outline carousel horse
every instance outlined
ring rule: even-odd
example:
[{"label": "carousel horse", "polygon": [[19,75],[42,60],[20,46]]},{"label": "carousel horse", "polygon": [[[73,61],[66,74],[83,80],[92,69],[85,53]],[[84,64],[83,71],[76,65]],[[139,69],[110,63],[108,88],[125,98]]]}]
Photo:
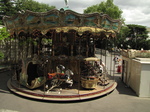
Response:
[{"label": "carousel horse", "polygon": [[47,91],[47,93],[54,88],[59,86],[63,83],[69,84],[69,86],[70,88],[73,84],[73,80],[71,78],[72,75],[74,75],[72,71],[70,70],[69,69],[64,72],[62,71],[66,68],[65,67],[61,65],[62,66],[57,66],[57,72],[55,73],[48,73],[48,80],[46,85]]}]

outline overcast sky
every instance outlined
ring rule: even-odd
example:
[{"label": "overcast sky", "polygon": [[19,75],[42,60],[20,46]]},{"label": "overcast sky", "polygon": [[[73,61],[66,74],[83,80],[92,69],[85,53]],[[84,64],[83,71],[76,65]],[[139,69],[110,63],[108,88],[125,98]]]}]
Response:
[{"label": "overcast sky", "polygon": [[[125,17],[125,23],[128,24],[137,24],[145,26],[150,27],[150,0],[114,0],[114,4],[118,6],[123,12],[122,16],[123,16],[124,19]],[[101,1],[107,1],[105,0],[68,0],[69,8],[74,11],[79,13],[83,13],[83,10],[90,6],[101,3]],[[64,0],[34,0],[37,1],[41,3],[45,3],[51,5],[56,6],[57,10],[58,9],[65,7],[65,3]]]}]

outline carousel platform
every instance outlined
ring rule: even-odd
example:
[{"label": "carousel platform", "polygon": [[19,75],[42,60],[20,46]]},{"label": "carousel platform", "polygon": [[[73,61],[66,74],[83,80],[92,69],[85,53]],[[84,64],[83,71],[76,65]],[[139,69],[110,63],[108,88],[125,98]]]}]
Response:
[{"label": "carousel platform", "polygon": [[[18,95],[23,96],[29,98],[41,100],[50,101],[77,101],[86,100],[103,96],[108,94],[114,90],[116,88],[117,84],[116,82],[112,80],[107,86],[102,86],[98,85],[95,89],[89,90],[85,89],[81,87],[76,87],[80,85],[78,84],[73,84],[75,85],[71,88],[55,88],[52,90],[48,92],[44,91],[42,88],[32,89],[34,90],[27,89],[27,88],[20,85],[17,81],[12,81],[14,80],[9,79],[7,83],[8,88],[14,93]],[[76,88],[80,88],[81,89],[76,89]]]}]

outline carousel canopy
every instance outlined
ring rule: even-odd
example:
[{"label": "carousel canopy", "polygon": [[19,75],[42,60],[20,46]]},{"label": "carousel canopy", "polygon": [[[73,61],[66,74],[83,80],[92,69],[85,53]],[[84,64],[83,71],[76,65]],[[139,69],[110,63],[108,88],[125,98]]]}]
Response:
[{"label": "carousel canopy", "polygon": [[75,30],[80,34],[81,34],[86,31],[90,31],[92,33],[97,34],[101,32],[111,33],[115,34],[115,33],[119,32],[119,31],[121,24],[120,20],[115,20],[111,19],[108,15],[104,14],[95,13],[91,14],[80,14],[75,12],[71,10],[64,10],[64,8],[63,8],[59,10],[55,9],[45,13],[41,12],[37,12],[27,11],[20,13],[17,14],[11,17],[6,17],[6,15],[3,19],[4,23],[11,35],[15,34],[14,33],[18,35],[20,32],[31,33],[36,30],[41,31],[43,35],[44,34],[51,30],[56,30],[56,32],[67,32],[70,30]]}]

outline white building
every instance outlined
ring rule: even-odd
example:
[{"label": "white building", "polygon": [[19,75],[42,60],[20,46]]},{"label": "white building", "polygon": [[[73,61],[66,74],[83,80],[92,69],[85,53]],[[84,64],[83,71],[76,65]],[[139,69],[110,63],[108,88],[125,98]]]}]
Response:
[{"label": "white building", "polygon": [[130,50],[123,50],[122,53],[122,77],[121,77],[123,82],[128,86],[132,88],[136,93],[139,97],[150,97],[150,50],[142,50],[144,51],[140,50],[134,50],[128,49]]}]

